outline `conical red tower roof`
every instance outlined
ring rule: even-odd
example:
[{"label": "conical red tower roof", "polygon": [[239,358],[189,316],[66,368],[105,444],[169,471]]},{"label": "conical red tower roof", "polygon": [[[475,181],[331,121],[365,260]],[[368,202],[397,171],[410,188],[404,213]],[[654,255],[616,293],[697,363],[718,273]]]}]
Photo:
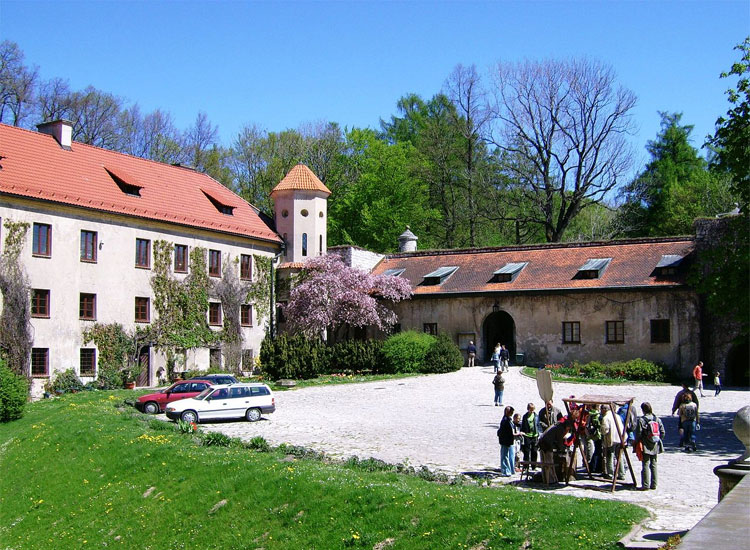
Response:
[{"label": "conical red tower roof", "polygon": [[305,190],[318,191],[330,196],[331,192],[320,180],[306,165],[299,163],[292,168],[289,172],[271,192],[272,197],[277,191],[290,190]]}]

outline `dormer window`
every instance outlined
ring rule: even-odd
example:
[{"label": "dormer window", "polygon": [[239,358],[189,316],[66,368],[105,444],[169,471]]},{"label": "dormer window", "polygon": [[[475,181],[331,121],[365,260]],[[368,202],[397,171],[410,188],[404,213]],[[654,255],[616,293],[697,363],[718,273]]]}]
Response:
[{"label": "dormer window", "polygon": [[518,275],[529,262],[517,262],[515,263],[507,263],[500,269],[494,272],[491,282],[495,283],[510,282],[514,281]]},{"label": "dormer window", "polygon": [[657,276],[673,276],[677,274],[680,265],[684,258],[684,256],[676,255],[662,255],[654,270],[653,274]]},{"label": "dormer window", "polygon": [[446,267],[442,267],[424,276],[423,285],[437,285],[441,284],[459,268],[456,266],[448,266]]},{"label": "dormer window", "polygon": [[140,191],[143,187],[136,179],[120,169],[114,169],[105,167],[105,169],[110,176],[124,194],[136,197],[140,197]]},{"label": "dormer window", "polygon": [[233,215],[233,211],[235,207],[224,203],[219,200],[206,191],[202,189],[201,190],[203,193],[220,213],[227,215]]},{"label": "dormer window", "polygon": [[385,270],[382,275],[387,276],[391,276],[396,277],[401,275],[405,272],[405,268],[391,268],[386,270]]},{"label": "dormer window", "polygon": [[596,279],[600,278],[608,265],[611,261],[611,258],[601,258],[599,259],[590,259],[578,269],[575,279]]}]

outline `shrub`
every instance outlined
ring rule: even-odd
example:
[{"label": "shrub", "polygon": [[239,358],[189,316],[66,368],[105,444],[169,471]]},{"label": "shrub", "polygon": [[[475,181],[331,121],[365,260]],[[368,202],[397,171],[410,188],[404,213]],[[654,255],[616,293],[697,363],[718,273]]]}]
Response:
[{"label": "shrub", "polygon": [[0,422],[7,422],[13,420],[20,419],[24,413],[24,408],[28,398],[30,386],[27,379],[16,374],[8,367],[4,361],[0,361]]},{"label": "shrub", "polygon": [[275,339],[265,338],[262,344],[260,356],[264,374],[270,379],[275,380],[287,378],[292,379],[305,379],[314,378],[326,371],[326,366],[329,356],[329,352],[321,341],[309,340],[300,334],[292,336],[281,334]]},{"label": "shrub", "polygon": [[177,420],[175,428],[179,433],[188,434],[192,434],[198,431],[198,428],[196,424],[191,422],[187,422],[182,420]]},{"label": "shrub", "polygon": [[581,364],[575,361],[568,366],[560,364],[549,364],[544,367],[556,374],[566,376],[579,376],[592,379],[603,378],[643,381],[662,382],[670,379],[670,372],[664,364],[652,362],[639,358],[622,362],[602,363],[597,361]]},{"label": "shrub", "polygon": [[421,372],[430,373],[443,373],[456,371],[460,369],[463,365],[464,360],[461,352],[457,345],[453,343],[449,337],[442,332],[435,340],[427,352]]},{"label": "shrub", "polygon": [[227,447],[232,444],[232,438],[220,432],[203,432],[200,436],[202,446],[218,446]]},{"label": "shrub", "polygon": [[118,366],[110,365],[100,364],[96,384],[99,389],[108,390],[123,388],[123,378],[121,370]]},{"label": "shrub", "polygon": [[423,367],[428,352],[435,341],[434,337],[428,334],[414,331],[407,331],[390,336],[382,345],[382,350],[384,361],[383,372],[390,373],[409,373],[420,372]]},{"label": "shrub", "polygon": [[58,373],[53,380],[45,384],[45,390],[51,393],[64,393],[80,391],[84,389],[84,385],[72,369],[68,369],[62,373]]},{"label": "shrub", "polygon": [[246,444],[247,448],[255,450],[259,452],[269,452],[271,448],[269,444],[263,437],[259,436],[255,436]]},{"label": "shrub", "polygon": [[337,343],[329,348],[329,359],[325,368],[324,372],[328,374],[361,371],[369,371],[373,373],[379,373],[382,369],[382,341],[376,340],[346,340]]}]

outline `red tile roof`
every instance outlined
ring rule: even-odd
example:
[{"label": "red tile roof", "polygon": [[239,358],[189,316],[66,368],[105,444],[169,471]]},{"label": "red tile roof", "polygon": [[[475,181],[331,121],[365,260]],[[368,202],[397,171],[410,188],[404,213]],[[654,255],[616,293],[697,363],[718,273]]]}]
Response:
[{"label": "red tile roof", "polygon": [[285,190],[305,190],[320,191],[330,196],[331,192],[309,168],[301,163],[294,166],[276,187],[271,191],[272,198],[275,192]]},{"label": "red tile roof", "polygon": [[[654,275],[655,267],[664,254],[686,256],[695,248],[692,237],[671,238],[647,239],[591,243],[576,243],[446,251],[430,251],[396,254],[385,257],[374,269],[373,274],[380,274],[389,269],[404,268],[404,273],[400,275],[410,281],[415,295],[516,291],[541,291],[587,289],[610,289],[644,287],[652,288],[684,285],[684,276],[660,277]],[[613,258],[598,279],[579,279],[575,277],[579,270],[589,259]],[[493,273],[507,264],[529,262],[512,282],[492,282]],[[459,269],[438,285],[422,285],[424,276],[440,268],[455,265]]]},{"label": "red tile roof", "polygon": [[[218,182],[208,176],[189,169],[151,161],[75,142],[70,151],[63,150],[53,136],[0,124],[0,193],[14,195],[70,205],[83,208],[172,223],[280,243],[282,238],[260,217],[257,209]],[[120,189],[113,176],[133,187],[139,188],[140,197],[129,194]],[[225,205],[234,207],[232,215],[222,214],[206,195]]]}]

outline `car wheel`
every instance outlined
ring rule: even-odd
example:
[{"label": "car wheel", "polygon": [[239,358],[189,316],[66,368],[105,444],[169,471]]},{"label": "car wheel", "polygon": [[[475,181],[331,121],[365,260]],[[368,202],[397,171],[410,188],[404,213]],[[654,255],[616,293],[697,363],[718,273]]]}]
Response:
[{"label": "car wheel", "polygon": [[259,420],[261,417],[261,413],[260,409],[256,408],[251,408],[246,411],[246,412],[245,416],[247,421],[251,422],[255,422]]},{"label": "car wheel", "polygon": [[147,414],[157,414],[160,412],[160,408],[156,402],[147,402],[144,406],[144,412]]},{"label": "car wheel", "polygon": [[198,416],[196,412],[192,410],[186,410],[181,414],[180,419],[185,422],[190,423],[197,423],[198,421]]}]

